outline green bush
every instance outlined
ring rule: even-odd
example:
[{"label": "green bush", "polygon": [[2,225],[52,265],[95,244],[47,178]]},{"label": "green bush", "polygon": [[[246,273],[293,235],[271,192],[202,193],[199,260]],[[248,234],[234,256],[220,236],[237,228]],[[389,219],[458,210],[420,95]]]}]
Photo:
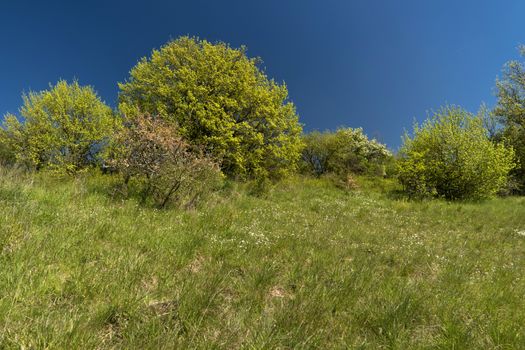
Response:
[{"label": "green bush", "polygon": [[330,159],[334,151],[333,142],[334,134],[330,132],[326,131],[322,133],[318,131],[313,131],[303,136],[304,147],[302,153],[300,168],[303,173],[307,173],[318,177],[328,172]]},{"label": "green bush", "polygon": [[22,119],[10,114],[5,117],[1,140],[4,150],[9,150],[9,157],[14,158],[18,162],[37,169],[47,167],[57,170],[73,173],[99,161],[99,155],[103,145],[108,139],[118,121],[113,115],[112,110],[103,103],[91,87],[82,87],[76,81],[69,85],[66,81],[59,81],[55,86],[51,86],[49,90],[37,93],[33,92],[23,96],[24,103],[20,110]]},{"label": "green bush", "polygon": [[0,166],[7,166],[12,165],[16,162],[16,158],[15,153],[9,141],[7,132],[2,128],[0,128]]},{"label": "green bush", "polygon": [[201,147],[221,163],[222,170],[233,177],[282,177],[295,170],[302,146],[300,135],[302,130],[293,104],[288,101],[288,88],[269,79],[258,66],[260,60],[247,57],[245,48],[234,49],[223,43],[212,43],[194,38],[182,37],[167,44],[159,50],[154,50],[150,58],[144,58],[130,71],[131,77],[126,83],[120,84],[119,107],[123,114],[135,114],[137,110],[159,116],[169,122],[177,123],[180,135],[193,145]]},{"label": "green bush", "polygon": [[[496,82],[498,103],[493,113],[498,116],[504,127],[500,136],[503,138],[506,143],[514,148],[518,161],[518,165],[511,173],[515,182],[515,187],[514,191],[525,193],[525,63],[515,60],[507,63],[503,71],[503,77]],[[521,46],[520,51],[521,55],[525,58],[525,46]]]},{"label": "green bush", "polygon": [[422,126],[415,125],[412,137],[405,135],[398,162],[398,172],[399,179],[407,193],[412,196],[428,196],[443,197],[450,200],[457,199],[473,199],[491,196],[506,185],[508,173],[515,166],[514,159],[514,151],[500,143],[494,143],[489,139],[487,131],[484,127],[482,119],[469,113],[458,107],[444,107],[431,118],[424,122]]},{"label": "green bush", "polygon": [[370,140],[363,132],[361,128],[354,129],[350,128],[341,128],[334,132],[326,131],[322,133],[317,131],[304,135],[303,140],[305,144],[302,154],[302,171],[317,176],[329,173],[333,173],[346,179],[349,174],[385,175],[385,166],[392,155],[385,146],[374,139]]}]

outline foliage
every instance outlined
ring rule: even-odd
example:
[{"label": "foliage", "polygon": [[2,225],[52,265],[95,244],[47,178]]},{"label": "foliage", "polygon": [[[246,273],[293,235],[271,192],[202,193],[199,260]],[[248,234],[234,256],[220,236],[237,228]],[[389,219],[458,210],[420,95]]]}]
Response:
[{"label": "foliage", "polygon": [[39,169],[46,166],[55,169],[73,173],[99,161],[98,155],[103,145],[111,134],[118,121],[113,115],[111,109],[100,100],[93,88],[80,86],[76,80],[71,85],[64,81],[60,81],[54,86],[50,86],[49,90],[37,93],[33,92],[23,96],[23,105],[20,110],[21,118],[9,114],[5,117],[2,141],[6,148],[11,149],[17,161],[29,166]]},{"label": "foliage", "polygon": [[3,128],[0,128],[0,166],[13,165],[16,161],[15,153],[11,144],[9,141],[7,133]]},{"label": "foliage", "polygon": [[329,168],[329,161],[335,151],[333,144],[334,134],[330,132],[326,131],[322,133],[318,131],[313,131],[303,136],[304,147],[302,152],[301,161],[302,159],[301,167],[303,172],[313,174],[311,175],[319,176],[327,172]]},{"label": "foliage", "polygon": [[[522,194],[525,190],[525,66],[523,62],[515,60],[507,63],[503,71],[503,77],[497,81],[496,86],[497,90],[498,104],[494,110],[494,114],[500,117],[504,127],[503,135],[505,142],[513,147],[520,165],[512,173],[520,185]],[[521,55],[525,58],[525,45],[520,48]]]},{"label": "foliage", "polygon": [[458,107],[452,107],[446,106],[436,113],[421,126],[415,125],[413,137],[405,136],[398,163],[399,178],[406,192],[411,195],[428,195],[450,199],[482,198],[493,195],[500,189],[506,185],[508,172],[514,167],[514,151],[500,143],[494,143],[489,139],[487,131],[483,126],[483,120]]},{"label": "foliage", "polygon": [[235,177],[280,177],[288,174],[295,169],[302,145],[300,138],[301,128],[293,104],[288,101],[287,87],[268,79],[264,72],[258,68],[259,60],[246,57],[246,48],[234,49],[223,43],[214,44],[194,38],[182,37],[167,44],[159,50],[154,50],[150,58],[144,58],[130,71],[131,77],[126,83],[120,84],[120,110],[125,114],[134,114],[138,110],[162,117],[167,121],[177,123],[181,135],[193,145],[201,146],[219,161],[224,172]]},{"label": "foliage", "polygon": [[221,178],[221,174],[217,164],[195,147],[191,147],[179,136],[176,128],[160,119],[146,114],[141,114],[128,121],[126,125],[116,136],[114,142],[117,148],[114,148],[113,159],[110,164],[123,174],[127,185],[130,179],[140,182],[143,201],[151,197],[158,207],[164,207],[170,202],[192,207],[213,188],[218,184]]},{"label": "foliage", "polygon": [[349,173],[362,174],[384,175],[384,167],[388,160],[392,156],[387,147],[374,139],[370,140],[363,132],[361,128],[354,129],[350,128],[341,128],[334,132],[326,131],[322,133],[317,131],[304,135],[303,139],[305,146],[302,153],[303,171],[318,176],[327,173],[333,173],[342,176],[346,179]]}]

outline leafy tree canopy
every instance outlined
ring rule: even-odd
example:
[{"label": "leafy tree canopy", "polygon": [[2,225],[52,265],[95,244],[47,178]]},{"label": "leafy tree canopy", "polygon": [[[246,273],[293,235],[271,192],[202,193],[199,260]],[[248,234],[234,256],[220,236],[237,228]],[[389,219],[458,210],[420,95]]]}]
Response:
[{"label": "leafy tree canopy", "polygon": [[80,86],[76,80],[70,84],[62,80],[48,90],[40,92],[33,92],[23,95],[23,105],[20,110],[20,117],[10,114],[5,117],[4,126],[2,133],[2,142],[6,148],[11,149],[16,160],[30,166],[38,168],[48,166],[52,168],[69,172],[74,172],[97,162],[102,145],[111,134],[114,127],[118,121],[114,117],[111,109],[101,101],[93,88]]},{"label": "leafy tree canopy", "polygon": [[[505,141],[514,148],[520,165],[512,172],[521,188],[521,192],[525,191],[525,67],[524,63],[516,60],[507,63],[504,68],[502,78],[496,82],[498,103],[494,111],[494,115],[499,116],[504,128],[502,135]],[[520,51],[525,58],[525,47],[521,46]]]},{"label": "leafy tree canopy", "polygon": [[247,57],[245,48],[235,49],[224,43],[215,43],[188,37],[182,37],[168,43],[159,50],[154,50],[149,58],[143,58],[131,71],[129,81],[120,84],[120,109],[126,116],[143,112],[159,116],[167,121],[177,124],[181,135],[191,143],[202,147],[220,161],[223,171],[229,175],[245,177],[275,177],[284,176],[295,169],[302,147],[300,136],[302,130],[293,104],[288,101],[287,87],[269,79],[259,67],[260,60]]},{"label": "leafy tree canopy", "polygon": [[340,128],[335,132],[326,131],[322,132],[314,131],[304,136],[305,146],[302,153],[303,166],[307,172],[312,173],[317,176],[327,173],[334,173],[345,176],[349,173],[360,174],[376,174],[384,172],[384,164],[392,155],[385,145],[374,139],[369,139],[364,133],[362,128]]}]

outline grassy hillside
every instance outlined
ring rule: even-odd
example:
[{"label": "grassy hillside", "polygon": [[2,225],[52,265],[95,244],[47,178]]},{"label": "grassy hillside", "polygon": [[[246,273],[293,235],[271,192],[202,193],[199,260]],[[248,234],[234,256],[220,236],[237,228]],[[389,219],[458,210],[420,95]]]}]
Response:
[{"label": "grassy hillside", "polygon": [[113,178],[100,176],[66,180],[47,176],[29,177],[5,173],[0,176],[0,348],[127,348],[299,348],[420,349],[525,348],[525,198],[496,199],[480,203],[410,202],[381,193],[374,184],[362,184],[363,190],[346,193],[320,180],[298,179],[280,184],[264,197],[250,196],[240,185],[232,185],[199,211],[158,210],[141,207],[132,200],[123,201],[107,195]]}]

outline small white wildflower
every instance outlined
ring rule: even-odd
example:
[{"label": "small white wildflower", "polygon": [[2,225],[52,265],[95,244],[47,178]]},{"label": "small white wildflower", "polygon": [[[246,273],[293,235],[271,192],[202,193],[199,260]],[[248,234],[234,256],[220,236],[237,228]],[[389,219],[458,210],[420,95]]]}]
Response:
[{"label": "small white wildflower", "polygon": [[520,230],[522,231],[518,230],[515,230],[516,233],[520,236],[521,236],[525,237],[525,230]]}]

